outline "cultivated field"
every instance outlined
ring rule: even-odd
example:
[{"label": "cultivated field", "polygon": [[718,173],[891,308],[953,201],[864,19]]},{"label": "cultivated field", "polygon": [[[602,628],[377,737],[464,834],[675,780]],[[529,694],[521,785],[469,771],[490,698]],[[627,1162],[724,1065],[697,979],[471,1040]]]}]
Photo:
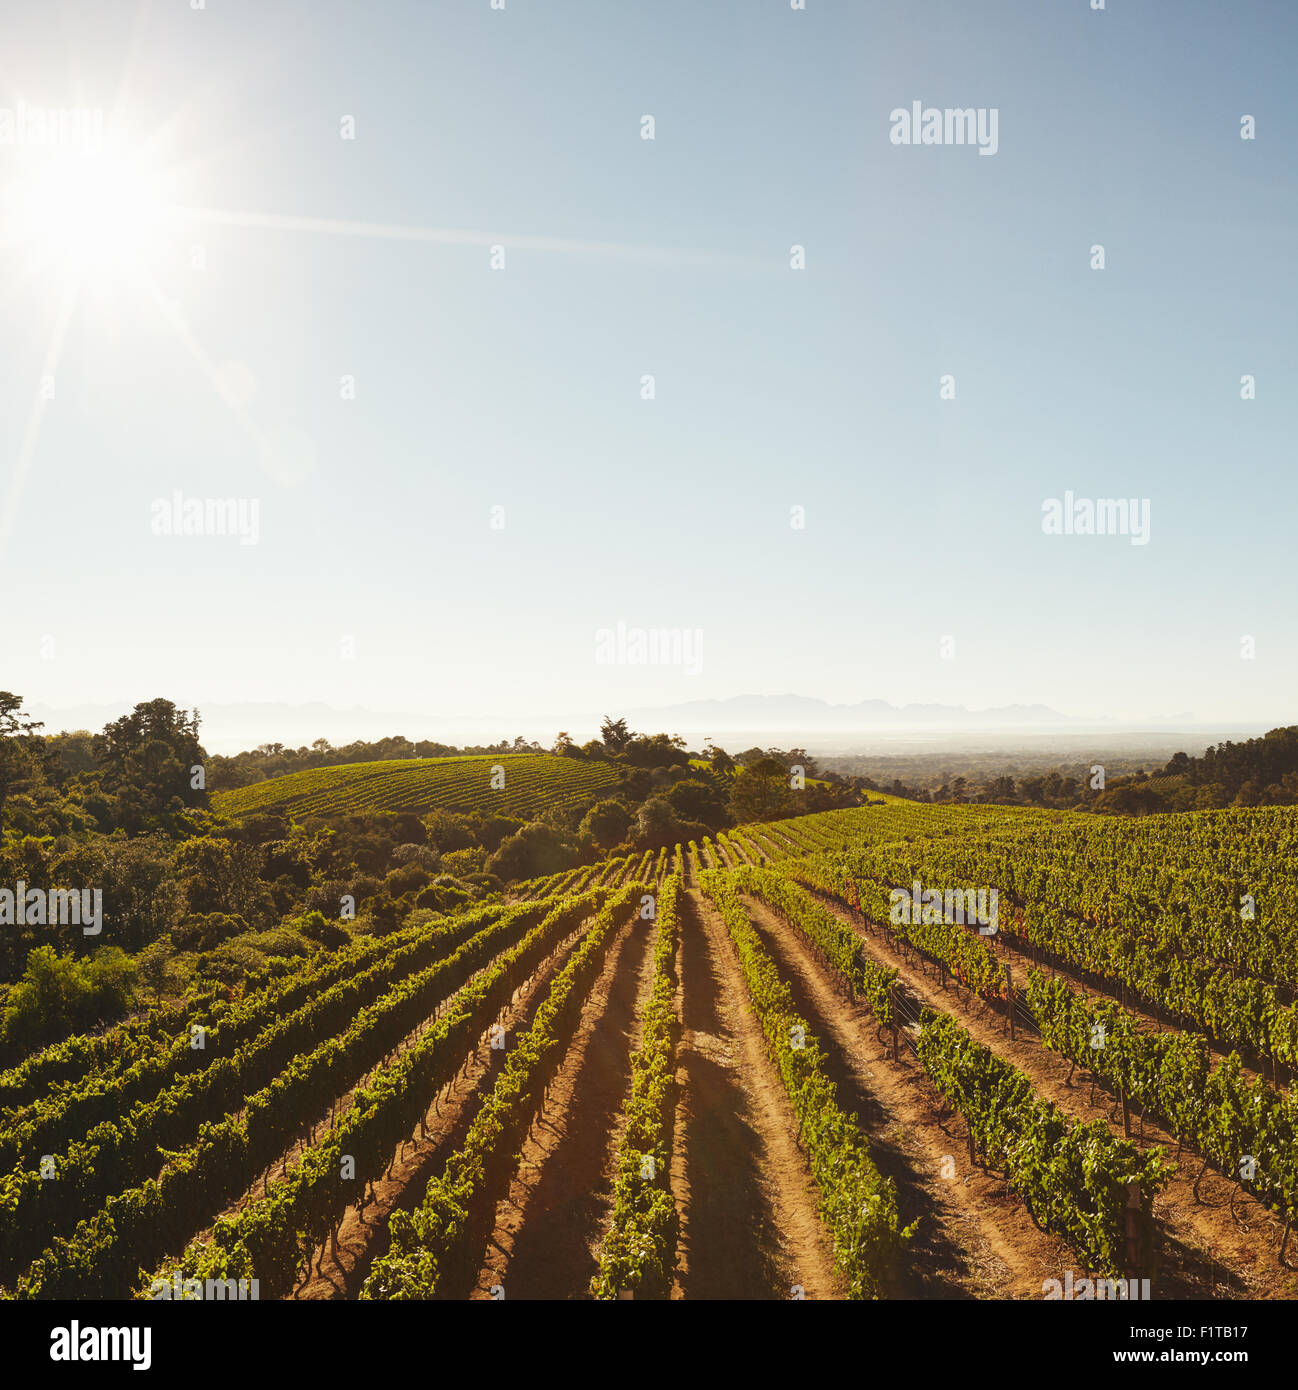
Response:
[{"label": "cultivated field", "polygon": [[501,754],[486,756],[409,759],[340,765],[297,772],[212,795],[212,809],[235,818],[261,812],[280,812],[300,819],[382,811],[399,811],[423,814],[435,808],[459,813],[486,807],[504,816],[529,817],[549,807],[577,804],[618,785],[616,773],[608,764],[540,754]]},{"label": "cultivated field", "polygon": [[[510,903],[479,907],[353,946],[244,998],[206,997],[189,1017],[167,1009],[96,1039],[64,1042],[0,1077],[0,1150],[11,1173],[0,1190],[0,1286],[16,1297],[146,1298],[194,1279],[257,1279],[261,1298],[1041,1298],[1064,1275],[1150,1279],[1154,1298],[1281,1299],[1298,1295],[1290,1217],[1298,1201],[1298,1107],[1288,1090],[1298,1064],[1295,811],[1273,808],[1125,819],[979,806],[928,806],[885,797],[865,807],[732,830],[706,841],[516,886]],[[936,893],[902,916],[893,889]]]}]

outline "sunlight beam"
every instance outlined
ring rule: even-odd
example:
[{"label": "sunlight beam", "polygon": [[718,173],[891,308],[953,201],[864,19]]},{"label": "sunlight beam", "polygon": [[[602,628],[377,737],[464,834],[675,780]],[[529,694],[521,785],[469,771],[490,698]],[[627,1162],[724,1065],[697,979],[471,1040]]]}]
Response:
[{"label": "sunlight beam", "polygon": [[488,234],[464,230],[329,219],[193,207],[171,207],[170,212],[177,217],[211,225],[227,226],[448,245],[488,247],[498,244],[508,248],[629,259],[666,265],[693,266],[731,265],[755,269],[769,269],[773,263],[756,258],[702,251],[690,251],[627,243],[615,243],[528,235]]}]

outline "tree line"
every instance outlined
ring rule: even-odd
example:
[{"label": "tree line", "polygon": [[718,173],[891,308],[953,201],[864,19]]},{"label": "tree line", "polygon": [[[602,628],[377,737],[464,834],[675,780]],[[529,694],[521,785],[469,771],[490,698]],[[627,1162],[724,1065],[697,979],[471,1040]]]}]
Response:
[{"label": "tree line", "polygon": [[1298,725],[1275,728],[1260,737],[1238,742],[1228,741],[1209,747],[1198,757],[1179,750],[1164,766],[1125,772],[1117,776],[1095,773],[1099,764],[1077,764],[1017,779],[1008,773],[976,777],[940,775],[939,785],[909,785],[899,777],[888,783],[865,777],[858,779],[864,787],[923,802],[981,802],[1130,815],[1274,805],[1298,805]]}]

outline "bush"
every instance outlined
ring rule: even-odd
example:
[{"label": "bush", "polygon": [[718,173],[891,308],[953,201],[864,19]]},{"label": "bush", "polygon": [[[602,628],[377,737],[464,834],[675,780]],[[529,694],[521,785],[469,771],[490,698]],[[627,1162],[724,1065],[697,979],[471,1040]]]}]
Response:
[{"label": "bush", "polygon": [[360,928],[363,932],[379,937],[385,936],[399,929],[403,923],[403,913],[396,903],[385,897],[375,897],[366,901],[363,907],[364,925]]},{"label": "bush", "polygon": [[9,990],[0,1030],[5,1046],[27,1050],[124,1016],[135,1002],[136,963],[118,947],[99,947],[93,954],[79,959],[70,953],[62,955],[47,945],[30,951],[23,977]]},{"label": "bush", "polygon": [[613,799],[606,799],[598,802],[587,812],[580,824],[581,833],[590,837],[602,849],[607,851],[620,841],[624,840],[632,823],[632,815],[622,803]]},{"label": "bush", "polygon": [[264,954],[250,943],[251,939],[246,936],[224,943],[214,951],[199,957],[196,964],[198,978],[218,981],[227,984],[236,984],[248,977],[264,972],[266,963]]},{"label": "bush", "polygon": [[413,843],[400,844],[393,850],[390,862],[395,869],[412,863],[416,864],[435,874],[441,867],[441,857],[436,850],[423,844]]},{"label": "bush", "polygon": [[541,877],[575,867],[580,861],[579,849],[571,836],[551,825],[539,821],[530,823],[503,841],[499,849],[487,863],[487,870],[505,881]]},{"label": "bush", "polygon": [[332,879],[308,890],[300,901],[300,912],[320,911],[326,918],[337,918],[342,910],[344,897],[352,897],[354,904],[381,891],[381,882],[377,879],[361,876],[354,880]]},{"label": "bush", "polygon": [[384,880],[383,888],[393,899],[398,898],[409,892],[423,888],[430,882],[433,876],[428,869],[417,863],[412,862],[391,871]]},{"label": "bush", "polygon": [[490,896],[498,896],[503,893],[504,885],[500,879],[493,874],[484,872],[465,875],[463,881],[467,884],[479,890],[478,902],[484,901],[483,895]]},{"label": "bush", "polygon": [[466,886],[442,875],[437,882],[421,891],[415,901],[417,908],[430,909],[434,912],[450,912],[472,900],[473,895]]},{"label": "bush", "polygon": [[178,954],[170,939],[160,938],[135,957],[139,983],[153,994],[155,1002],[160,1000],[165,992],[182,990],[192,973],[190,957]]},{"label": "bush", "polygon": [[267,957],[278,957],[297,958],[309,956],[314,953],[313,944],[297,931],[287,928],[278,928],[248,936],[245,941],[251,949],[262,953]]},{"label": "bush", "polygon": [[350,935],[338,922],[329,920],[320,911],[314,911],[287,924],[309,940],[329,951],[334,951],[349,943],[351,939]]},{"label": "bush", "polygon": [[248,932],[250,926],[243,917],[221,913],[196,913],[185,916],[171,931],[171,939],[174,945],[181,950],[210,951],[224,943]]},{"label": "bush", "polygon": [[442,858],[445,871],[457,878],[463,878],[467,875],[484,871],[487,859],[486,851],[480,848],[471,848],[448,852]]}]

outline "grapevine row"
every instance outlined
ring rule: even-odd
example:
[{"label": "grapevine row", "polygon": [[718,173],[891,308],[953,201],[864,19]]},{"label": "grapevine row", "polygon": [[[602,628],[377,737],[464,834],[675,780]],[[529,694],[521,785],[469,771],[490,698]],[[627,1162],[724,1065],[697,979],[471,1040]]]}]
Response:
[{"label": "grapevine row", "polygon": [[778,1071],[797,1117],[800,1136],[805,1140],[812,1174],[821,1192],[818,1210],[833,1241],[836,1263],[854,1299],[878,1297],[893,1281],[914,1228],[899,1228],[895,1183],[882,1177],[854,1120],[840,1108],[817,1040],[795,1010],[792,996],[752,925],[729,874],[712,870],[700,876],[701,887],[720,911],[735,947],[770,1057]]},{"label": "grapevine row", "polygon": [[[220,1058],[233,1058],[241,1046],[273,1025],[281,1025],[307,1001],[308,1019],[318,1016],[318,1001],[334,997],[345,1009],[345,998],[327,995],[330,987],[349,978],[359,987],[364,979],[394,979],[456,946],[506,914],[505,908],[496,905],[459,915],[445,925],[438,923],[411,928],[323,962],[319,968],[304,970],[287,982],[207,1014],[207,1023],[193,1016],[164,1051],[155,1044],[127,1066],[50,1095],[27,1108],[0,1130],[0,1167],[13,1168],[38,1161],[41,1155],[56,1153],[100,1124],[129,1115],[134,1105],[155,1099],[161,1090],[192,1072],[209,1069]],[[169,1115],[176,1126],[184,1123],[183,1107],[178,1093],[168,1097]],[[202,1030],[202,1047],[195,1047],[196,1027]],[[196,1085],[189,1093],[200,1099],[204,1094]],[[519,918],[520,909],[511,909],[511,921]]]},{"label": "grapevine row", "polygon": [[[509,1002],[514,992],[551,953],[574,924],[574,913],[567,905],[550,913],[545,920],[456,994],[448,1009],[406,1052],[381,1070],[353,1096],[352,1103],[318,1145],[307,1150],[288,1176],[271,1182],[265,1194],[234,1217],[217,1221],[210,1243],[191,1243],[178,1263],[161,1269],[157,1277],[170,1285],[177,1270],[184,1279],[258,1278],[263,1297],[283,1297],[292,1289],[311,1250],[335,1232],[349,1206],[363,1204],[365,1184],[375,1181],[390,1163],[395,1150],[418,1125],[424,1134],[430,1101],[454,1078],[468,1051]],[[589,913],[595,899],[582,901],[581,914]]]},{"label": "grapevine row", "polygon": [[1112,1277],[1127,1274],[1126,1215],[1128,1185],[1137,1184],[1140,1213],[1147,1230],[1152,1222],[1152,1200],[1171,1177],[1160,1148],[1143,1154],[1132,1143],[1114,1137],[1105,1122],[1073,1123],[1053,1104],[1035,1096],[1030,1078],[977,1042],[950,1017],[924,1007],[917,1053],[927,1073],[969,1126],[971,1153],[1004,1173],[1010,1186],[1019,1193],[1039,1226],[1063,1237],[1088,1266]]},{"label": "grapevine row", "polygon": [[632,883],[605,906],[573,955],[555,977],[529,1029],[519,1036],[493,1088],[474,1119],[461,1148],[448,1160],[444,1173],[430,1180],[421,1206],[412,1213],[396,1211],[389,1218],[391,1249],[375,1263],[360,1293],[364,1299],[424,1299],[434,1297],[449,1279],[473,1275],[480,1252],[475,1246],[473,1213],[509,1182],[525,1138],[544,1101],[544,1088],[563,1063],[566,1047],[579,1026],[585,997],[600,969],[606,951],[618,928],[625,924],[628,906],[643,893],[645,885]]},{"label": "grapevine row", "polygon": [[[207,1218],[240,1193],[335,1101],[348,1085],[374,1067],[442,1002],[488,962],[518,927],[517,919],[508,919],[477,934],[446,959],[409,978],[357,1013],[348,1029],[307,1053],[297,1055],[271,1083],[247,1098],[241,1117],[230,1116],[200,1126],[197,1140],[181,1152],[170,1154],[161,1175],[109,1198],[95,1215],[81,1222],[70,1237],[57,1239],[18,1284],[20,1297],[124,1297],[139,1263],[150,1265],[184,1242]],[[585,899],[562,902],[551,913],[571,923],[589,912]]]},{"label": "grapevine row", "polygon": [[669,1298],[680,1222],[670,1186],[671,1133],[675,1093],[675,1055],[681,1024],[675,1009],[676,960],[680,937],[679,897],[683,888],[678,874],[664,882],[657,903],[657,925],[651,993],[645,1008],[640,1047],[632,1056],[631,1090],[625,1105],[625,1126],[618,1151],[612,1220],[602,1246],[599,1272],[591,1281],[591,1292],[597,1299],[614,1299],[627,1288],[642,1298]]},{"label": "grapevine row", "polygon": [[737,890],[753,895],[785,916],[794,927],[841,976],[848,985],[853,998],[862,997],[882,1026],[890,1026],[894,1020],[892,986],[898,975],[897,969],[881,965],[866,955],[858,938],[841,920],[828,910],[789,875],[775,870],[746,867],[733,872],[732,880]]},{"label": "grapevine row", "polygon": [[1260,1078],[1245,1079],[1239,1057],[1233,1053],[1212,1068],[1204,1038],[1188,1033],[1146,1031],[1135,1017],[1112,1001],[1096,1001],[1038,970],[1030,970],[1025,1001],[1037,1023],[1043,1043],[1108,1082],[1115,1091],[1163,1122],[1172,1134],[1283,1213],[1289,1221],[1298,1207],[1298,1100],[1276,1091]]}]

